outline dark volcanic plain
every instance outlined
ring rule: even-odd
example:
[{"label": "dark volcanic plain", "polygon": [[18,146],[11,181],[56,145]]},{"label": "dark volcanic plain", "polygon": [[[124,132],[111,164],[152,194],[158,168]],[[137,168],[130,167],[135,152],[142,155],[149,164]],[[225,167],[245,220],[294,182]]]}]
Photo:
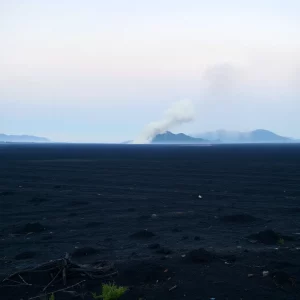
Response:
[{"label": "dark volcanic plain", "polygon": [[[300,299],[300,145],[223,145],[203,146],[123,145],[81,145],[49,144],[41,145],[1,144],[0,149],[0,274],[1,282],[8,274],[34,267],[39,264],[64,257],[66,252],[72,255],[72,260],[82,264],[102,261],[114,263],[114,269],[119,272],[110,278],[92,280],[87,278],[77,293],[87,292],[85,299],[92,299],[90,292],[100,292],[102,282],[113,282],[130,288],[121,299],[212,299],[221,300]],[[52,278],[44,278],[46,283],[40,285],[34,281],[32,286],[6,281],[0,283],[0,299],[27,299],[38,295]],[[55,299],[75,299],[75,293],[57,292]],[[49,292],[64,287],[61,281],[45,289]],[[68,279],[68,283],[76,283],[83,278]]]}]

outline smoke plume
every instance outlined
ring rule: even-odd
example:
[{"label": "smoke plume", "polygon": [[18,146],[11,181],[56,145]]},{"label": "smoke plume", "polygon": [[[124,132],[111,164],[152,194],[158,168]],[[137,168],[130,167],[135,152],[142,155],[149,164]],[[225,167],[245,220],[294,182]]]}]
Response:
[{"label": "smoke plume", "polygon": [[162,120],[156,121],[149,123],[143,131],[141,135],[132,143],[136,144],[141,144],[150,143],[154,137],[158,134],[162,134],[174,127],[181,124],[193,121],[195,113],[194,107],[192,101],[185,99],[187,100],[181,100],[175,103],[166,111]]}]

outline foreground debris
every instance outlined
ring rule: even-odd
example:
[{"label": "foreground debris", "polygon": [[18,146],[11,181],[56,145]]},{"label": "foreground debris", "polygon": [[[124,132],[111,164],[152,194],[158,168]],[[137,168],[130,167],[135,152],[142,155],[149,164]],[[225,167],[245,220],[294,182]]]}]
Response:
[{"label": "foreground debris", "polygon": [[[65,258],[54,260],[37,266],[33,268],[19,271],[12,274],[3,279],[0,285],[0,289],[4,288],[21,287],[28,287],[36,292],[37,296],[29,298],[29,300],[38,299],[42,296],[46,296],[60,292],[64,292],[76,294],[76,292],[70,290],[85,283],[86,279],[102,279],[112,277],[118,273],[115,269],[113,264],[103,261],[99,261],[92,264],[78,264],[72,261],[68,254],[66,254]],[[55,285],[55,290],[52,289]]]}]

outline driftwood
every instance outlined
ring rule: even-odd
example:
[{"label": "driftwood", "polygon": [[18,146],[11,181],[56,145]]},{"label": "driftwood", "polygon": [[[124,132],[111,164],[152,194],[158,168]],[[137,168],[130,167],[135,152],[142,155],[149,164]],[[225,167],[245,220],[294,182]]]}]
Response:
[{"label": "driftwood", "polygon": [[[38,265],[34,268],[22,270],[9,275],[0,282],[0,287],[21,287],[28,286],[40,290],[40,295],[28,299],[38,299],[41,295],[45,296],[57,293],[58,292],[70,292],[69,289],[82,285],[88,279],[102,279],[111,277],[117,274],[113,264],[102,261],[91,264],[78,264],[72,261],[68,254],[66,254],[65,258],[54,260]],[[54,286],[61,288],[52,291],[50,288]],[[67,281],[69,281],[72,280],[72,284],[67,287]],[[79,281],[74,284],[74,280]],[[81,277],[85,278],[83,281]]]}]

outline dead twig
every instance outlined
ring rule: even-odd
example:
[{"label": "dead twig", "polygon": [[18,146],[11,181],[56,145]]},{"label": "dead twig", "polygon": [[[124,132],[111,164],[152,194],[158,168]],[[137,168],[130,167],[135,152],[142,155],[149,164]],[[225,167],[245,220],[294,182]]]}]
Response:
[{"label": "dead twig", "polygon": [[29,300],[37,299],[41,297],[42,296],[47,296],[60,292],[65,291],[76,286],[77,286],[86,281],[87,280],[83,280],[75,284],[65,288],[53,291],[46,294],[41,295],[29,298]]},{"label": "dead twig", "polygon": [[29,286],[33,285],[28,283],[27,283],[21,275],[20,274],[18,275],[20,278],[24,283],[25,284]]},{"label": "dead twig", "polygon": [[43,292],[53,283],[60,273],[61,273],[62,269],[60,269],[56,275],[54,277],[47,285],[47,286],[44,287]]}]

